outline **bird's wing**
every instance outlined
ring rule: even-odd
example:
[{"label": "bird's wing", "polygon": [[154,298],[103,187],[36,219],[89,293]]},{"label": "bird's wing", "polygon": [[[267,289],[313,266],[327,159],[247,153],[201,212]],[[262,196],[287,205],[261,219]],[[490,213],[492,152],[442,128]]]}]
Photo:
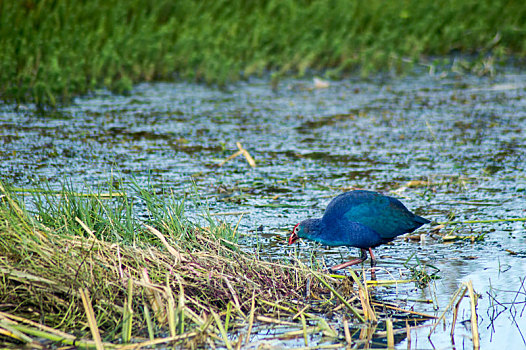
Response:
[{"label": "bird's wing", "polygon": [[394,198],[380,195],[373,192],[368,192],[364,191],[360,193],[345,193],[335,198],[329,205],[322,220],[328,225],[333,222],[346,218],[349,222],[356,222],[368,227],[376,232],[383,238],[389,240],[399,235],[413,231],[428,221],[415,215],[408,210],[401,202]]}]

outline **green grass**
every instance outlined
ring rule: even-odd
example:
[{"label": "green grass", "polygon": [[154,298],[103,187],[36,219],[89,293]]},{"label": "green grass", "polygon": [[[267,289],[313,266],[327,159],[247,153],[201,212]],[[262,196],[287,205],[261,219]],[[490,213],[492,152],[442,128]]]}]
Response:
[{"label": "green grass", "polygon": [[231,248],[237,244],[238,234],[229,226],[215,220],[211,217],[208,208],[203,207],[201,211],[202,223],[193,222],[187,219],[185,212],[188,200],[197,206],[201,201],[197,193],[177,197],[172,193],[166,193],[147,186],[142,186],[133,181],[128,184],[117,184],[115,189],[107,191],[100,189],[84,188],[79,192],[74,190],[72,184],[64,182],[60,190],[53,190],[42,184],[40,188],[32,189],[16,189],[10,191],[18,193],[25,193],[31,196],[32,205],[31,214],[38,218],[39,223],[62,234],[89,237],[88,232],[80,222],[89,228],[97,239],[112,242],[117,242],[127,244],[155,244],[156,240],[144,226],[145,224],[156,228],[176,243],[187,249],[195,249],[199,243],[196,239],[196,234],[205,230],[210,233],[213,237]]},{"label": "green grass", "polygon": [[[237,238],[230,226],[213,220],[204,212],[205,224],[201,226],[187,219],[184,213],[185,202],[170,194],[156,194],[152,189],[140,187],[136,184],[122,185],[123,193],[73,192],[68,184],[59,190],[40,189],[30,191],[35,203],[30,212],[8,186],[0,185],[0,305],[0,344],[36,346],[43,338],[59,343],[95,347],[94,327],[107,348],[114,348],[119,342],[144,341],[146,336],[159,342],[183,342],[189,346],[204,343],[210,337],[215,340],[225,318],[226,325],[239,325],[246,321],[252,298],[258,306],[262,301],[288,303],[289,298],[297,299],[301,295],[294,289],[310,283],[311,270],[260,261],[238,249],[236,242]],[[310,288],[321,294],[320,286],[315,283]],[[210,315],[215,313],[219,315],[215,321]],[[43,329],[39,324],[49,326]]]},{"label": "green grass", "polygon": [[449,55],[452,51],[480,57],[504,58],[510,55],[524,57],[526,53],[526,8],[521,1],[417,1],[302,1],[298,0],[254,2],[236,1],[157,1],[137,0],[124,2],[20,0],[0,2],[0,99],[22,103],[30,101],[40,104],[53,105],[100,87],[105,87],[120,93],[130,90],[133,83],[143,81],[184,79],[221,85],[251,76],[271,71],[278,77],[289,73],[301,75],[309,70],[324,71],[327,77],[337,78],[349,73],[367,74],[379,71],[403,71],[427,56]]}]

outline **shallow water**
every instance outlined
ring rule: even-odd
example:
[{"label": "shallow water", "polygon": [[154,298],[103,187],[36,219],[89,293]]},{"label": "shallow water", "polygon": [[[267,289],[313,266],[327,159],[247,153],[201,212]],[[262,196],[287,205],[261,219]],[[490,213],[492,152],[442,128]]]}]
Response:
[{"label": "shallow water", "polygon": [[[285,241],[292,226],[306,217],[320,216],[331,198],[346,189],[365,188],[396,196],[413,211],[437,222],[447,221],[450,216],[456,221],[526,217],[526,73],[509,72],[492,79],[461,75],[431,76],[426,74],[404,78],[332,82],[328,89],[313,89],[311,81],[290,80],[282,82],[274,92],[267,81],[257,80],[231,86],[227,92],[198,85],[158,83],[138,85],[129,96],[115,96],[104,91],[76,100],[73,105],[52,113],[39,114],[30,106],[22,106],[16,111],[10,106],[0,106],[0,178],[23,188],[45,181],[56,187],[66,178],[80,189],[85,185],[106,187],[109,178],[147,182],[182,193],[191,191],[193,181],[212,212],[245,212],[240,221],[241,241],[245,248],[267,259],[279,259],[296,253],[307,261],[313,250],[318,260],[330,265],[359,254],[357,249],[327,248],[304,242],[293,248],[286,246]],[[473,243],[469,240],[444,243],[427,235],[420,241],[400,239],[374,250],[379,258],[378,280],[409,277],[404,262],[414,254],[422,261],[438,268],[438,279],[422,290],[411,284],[377,288],[377,297],[398,302],[404,307],[439,315],[462,282],[470,280],[481,297],[478,302],[479,328],[482,348],[507,345],[511,348],[526,347],[526,288],[523,284],[526,273],[526,226],[523,221],[449,226],[458,234],[485,238]],[[451,314],[446,317],[446,327],[439,326],[429,340],[429,327],[412,331],[410,342],[404,337],[397,338],[397,348],[472,348],[470,327],[463,321],[471,319],[467,296],[461,305],[453,340],[449,337]],[[236,142],[240,142],[256,160],[257,166],[252,169],[241,155],[218,168],[214,166],[237,150]],[[261,330],[253,341],[282,345],[273,335]],[[235,225],[240,218],[239,214],[220,216]],[[287,346],[303,346],[303,341],[286,341]],[[428,225],[416,232],[426,234],[431,230]],[[342,330],[338,320],[330,320],[335,328]],[[197,219],[197,212],[190,208],[188,213]],[[314,336],[312,343],[323,341]]]}]

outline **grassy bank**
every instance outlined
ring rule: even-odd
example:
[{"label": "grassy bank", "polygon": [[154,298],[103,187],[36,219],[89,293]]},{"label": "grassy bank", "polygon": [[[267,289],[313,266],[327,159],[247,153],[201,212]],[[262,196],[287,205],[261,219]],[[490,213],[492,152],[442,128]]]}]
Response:
[{"label": "grassy bank", "polygon": [[501,58],[511,54],[523,57],[526,53],[526,8],[521,1],[450,1],[440,2],[411,0],[394,2],[375,0],[365,2],[333,1],[268,1],[264,2],[224,1],[154,1],[138,0],[118,3],[99,1],[24,1],[0,1],[0,100],[22,102],[33,101],[40,104],[54,104],[99,87],[107,87],[118,92],[129,90],[134,82],[156,80],[188,79],[221,84],[270,70],[280,75],[287,73],[303,73],[308,69],[325,70],[329,76],[336,77],[349,72],[367,73],[382,70],[403,69],[427,55],[445,55],[454,52]]},{"label": "grassy bank", "polygon": [[[304,338],[306,346],[311,334],[323,334],[335,347],[355,344],[349,332],[362,333],[364,323],[373,327],[368,334],[389,340],[395,334],[405,333],[412,326],[418,328],[420,323],[433,317],[376,301],[370,293],[371,287],[351,271],[351,277],[327,275],[323,271],[306,267],[299,261],[268,262],[242,251],[236,243],[237,233],[228,225],[206,218],[207,226],[199,226],[184,217],[184,202],[133,185],[125,188],[126,193],[74,192],[66,186],[58,191],[40,189],[23,192],[35,198],[30,214],[15,193],[0,182],[0,341],[0,345],[40,348],[49,342],[86,348],[127,349],[178,344],[186,348],[206,346],[213,348],[218,341],[229,349],[237,348],[253,339],[253,334],[271,327],[287,327],[275,337],[288,338]],[[391,318],[398,320],[398,325],[393,331]],[[345,328],[328,324],[334,319]],[[383,331],[391,323],[391,333]],[[370,281],[374,287],[383,281]]]},{"label": "grassy bank", "polygon": [[[267,322],[283,322],[279,318],[291,318],[295,314],[315,325],[309,332],[328,332],[335,340],[339,336],[320,317],[302,311],[305,290],[318,299],[328,298],[327,277],[314,277],[318,272],[300,266],[284,265],[261,261],[252,255],[241,252],[235,242],[236,235],[228,225],[209,221],[210,226],[200,227],[186,219],[183,213],[183,204],[135,187],[137,196],[133,199],[118,193],[79,194],[66,189],[51,192],[39,190],[34,213],[30,215],[11,192],[0,183],[0,275],[2,279],[0,290],[0,343],[39,348],[42,340],[91,348],[134,348],[125,344],[136,343],[136,348],[158,344],[173,343],[191,347],[221,341],[230,349],[232,337],[243,326],[245,339],[250,336],[250,330],[261,317]],[[147,209],[148,215],[140,219],[134,216],[133,203]],[[364,321],[361,313],[347,317],[358,323]],[[356,291],[347,288],[347,297]]]}]

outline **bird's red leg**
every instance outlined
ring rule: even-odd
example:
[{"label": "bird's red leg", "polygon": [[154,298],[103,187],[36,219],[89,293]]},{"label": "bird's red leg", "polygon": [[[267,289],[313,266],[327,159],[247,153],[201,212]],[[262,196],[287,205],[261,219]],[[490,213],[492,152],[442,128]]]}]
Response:
[{"label": "bird's red leg", "polygon": [[377,262],[377,261],[373,253],[371,248],[368,249],[370,254],[371,260],[371,267],[375,267]]},{"label": "bird's red leg", "polygon": [[361,249],[361,253],[360,258],[354,259],[350,261],[337,265],[334,266],[329,269],[332,271],[336,271],[347,267],[350,266],[361,263],[362,262],[367,259],[367,254],[365,249]]}]

